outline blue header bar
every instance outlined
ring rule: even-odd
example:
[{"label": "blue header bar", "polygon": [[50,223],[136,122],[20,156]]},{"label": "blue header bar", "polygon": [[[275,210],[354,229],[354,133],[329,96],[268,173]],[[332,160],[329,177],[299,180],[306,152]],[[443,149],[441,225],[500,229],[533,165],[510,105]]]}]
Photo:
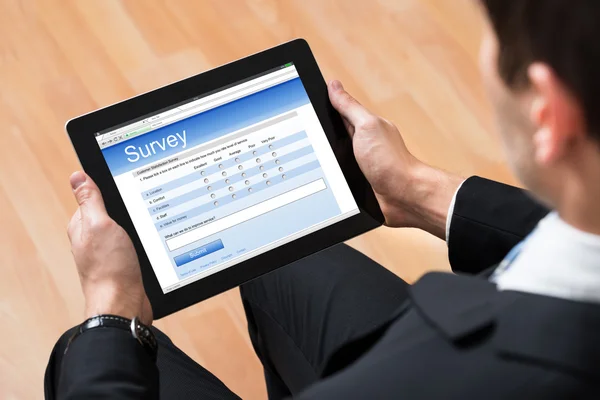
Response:
[{"label": "blue header bar", "polygon": [[291,80],[188,118],[102,150],[103,154],[112,174],[116,176],[149,164],[233,132],[266,119],[271,118],[309,103],[309,99],[300,79],[296,78]]}]

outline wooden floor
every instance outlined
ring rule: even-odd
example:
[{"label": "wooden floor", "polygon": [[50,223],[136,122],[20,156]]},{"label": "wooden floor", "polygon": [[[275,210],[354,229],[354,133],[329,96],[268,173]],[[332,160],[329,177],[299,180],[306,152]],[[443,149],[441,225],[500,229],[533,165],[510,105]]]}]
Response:
[{"label": "wooden floor", "polygon": [[[0,399],[35,399],[42,397],[42,377],[51,347],[62,332],[82,319],[82,298],[64,227],[75,208],[67,177],[79,165],[63,128],[67,119],[300,36],[308,40],[327,79],[339,78],[364,104],[398,124],[411,151],[429,163],[464,174],[479,174],[505,181],[513,181],[504,165],[499,145],[492,135],[490,114],[478,75],[477,60],[481,19],[473,0],[79,0],[1,0],[0,13]],[[265,399],[261,367],[250,345],[237,289],[157,322],[185,352],[220,377],[233,390],[246,399]],[[429,269],[448,269],[446,244],[419,231],[380,229],[349,242],[410,282]]]}]

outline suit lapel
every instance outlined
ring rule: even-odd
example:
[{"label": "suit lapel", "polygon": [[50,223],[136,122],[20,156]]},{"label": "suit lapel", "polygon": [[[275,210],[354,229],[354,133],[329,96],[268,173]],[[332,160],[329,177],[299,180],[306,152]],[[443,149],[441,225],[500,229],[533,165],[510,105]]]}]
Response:
[{"label": "suit lapel", "polygon": [[493,327],[490,331],[490,339],[496,352],[499,356],[524,360],[577,374],[600,378],[600,305],[584,303],[526,293],[510,291],[498,291],[495,285],[486,280],[472,276],[461,276],[443,273],[429,273],[411,287],[410,292],[411,303],[427,323],[436,328],[447,340],[458,342],[481,330]]},{"label": "suit lapel", "polygon": [[497,291],[496,286],[488,281],[474,276],[463,276],[444,273],[429,273],[424,276],[410,288],[409,294],[414,306],[425,319],[439,330],[450,340],[458,340],[479,330],[487,328],[494,323],[496,314],[500,308],[506,305],[506,299],[501,299],[501,293]]}]

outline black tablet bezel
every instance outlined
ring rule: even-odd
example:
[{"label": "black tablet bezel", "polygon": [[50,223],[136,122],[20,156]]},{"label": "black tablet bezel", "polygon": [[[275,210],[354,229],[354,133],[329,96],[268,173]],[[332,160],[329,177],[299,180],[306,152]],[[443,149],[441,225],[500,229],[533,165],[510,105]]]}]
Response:
[{"label": "black tablet bezel", "polygon": [[[83,168],[98,185],[103,195],[109,215],[122,226],[131,237],[139,258],[145,287],[153,309],[155,319],[163,317],[311,254],[380,226],[384,218],[369,184],[361,172],[354,158],[351,141],[346,133],[341,117],[329,103],[326,84],[307,42],[302,39],[297,39],[248,57],[73,119],[67,123],[66,129]],[[171,106],[283,65],[293,61],[360,210],[358,214],[206,277],[164,294],[158,281],[95,138],[96,133]]]}]

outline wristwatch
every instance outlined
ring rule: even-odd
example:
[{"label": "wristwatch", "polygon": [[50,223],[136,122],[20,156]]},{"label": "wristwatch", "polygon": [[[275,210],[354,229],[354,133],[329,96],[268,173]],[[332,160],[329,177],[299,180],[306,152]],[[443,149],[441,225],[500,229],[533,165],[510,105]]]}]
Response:
[{"label": "wristwatch", "polygon": [[81,334],[89,330],[101,328],[118,328],[130,332],[132,336],[146,351],[154,361],[156,360],[158,345],[155,337],[150,328],[139,321],[138,316],[131,319],[109,314],[105,314],[89,318],[76,328],[75,332],[69,339],[65,352],[66,355],[71,343]]}]

